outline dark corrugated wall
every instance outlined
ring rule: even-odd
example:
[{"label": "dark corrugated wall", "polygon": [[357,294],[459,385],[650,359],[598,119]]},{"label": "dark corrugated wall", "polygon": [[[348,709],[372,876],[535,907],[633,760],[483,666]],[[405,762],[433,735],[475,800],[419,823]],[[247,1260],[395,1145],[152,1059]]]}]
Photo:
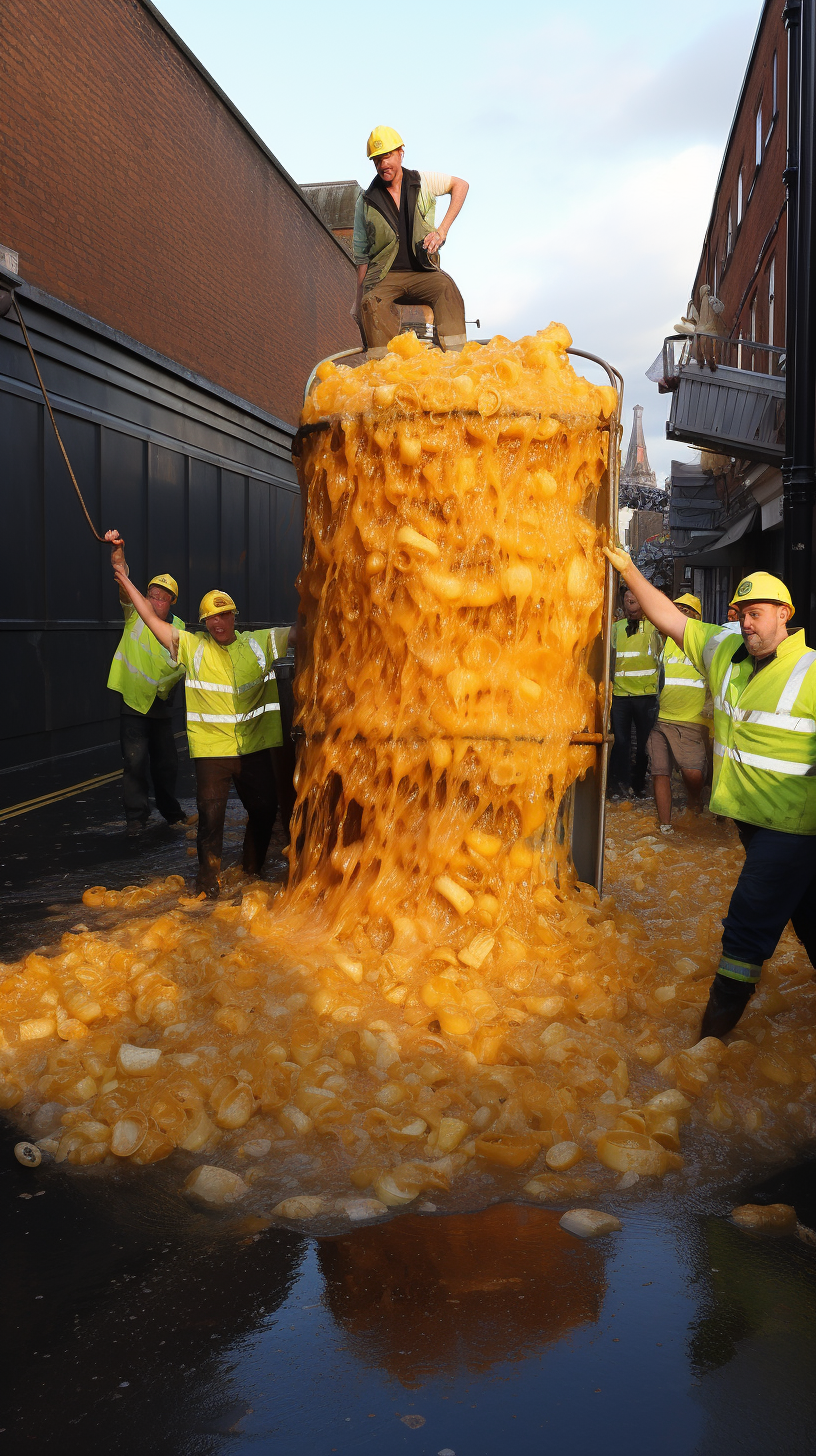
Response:
[{"label": "dark corrugated wall", "polygon": [[[179,615],[195,623],[199,598],[214,585],[230,591],[240,608],[240,625],[294,622],[301,543],[300,498],[290,457],[291,428],[54,301],[27,289],[21,303],[62,435],[89,510],[100,531],[114,525],[124,534],[132,577],[143,588],[150,575],[168,570],[180,582]],[[95,772],[94,749],[117,741],[119,697],[106,689],[107,670],[121,630],[121,615],[107,547],[99,545],[88,530],[58,448],[17,323],[11,315],[0,322],[0,668],[5,708],[0,726],[0,803],[13,801],[21,782],[9,769],[67,755],[82,757],[66,767],[66,782]]]}]

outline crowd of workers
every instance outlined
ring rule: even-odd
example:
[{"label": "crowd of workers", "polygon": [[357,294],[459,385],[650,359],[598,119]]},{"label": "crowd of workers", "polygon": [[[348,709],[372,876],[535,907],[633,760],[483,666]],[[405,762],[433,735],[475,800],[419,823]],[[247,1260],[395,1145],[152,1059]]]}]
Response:
[{"label": "crowd of workers", "polygon": [[[625,582],[624,619],[614,627],[613,723],[615,734],[611,785],[613,797],[629,787],[630,735],[634,723],[638,745],[633,790],[642,787],[638,772],[645,773],[644,748],[651,765],[661,829],[670,831],[672,762],[684,777],[692,804],[698,803],[703,782],[708,696],[713,754],[710,812],[734,820],[746,855],[723,925],[722,952],[703,1018],[701,1035],[723,1036],[736,1025],[789,920],[812,962],[816,966],[816,653],[806,646],[804,631],[787,630],[794,610],[789,590],[780,579],[759,570],[738,583],[726,624],[704,624],[699,600],[687,594],[673,602],[642,575],[622,548],[609,548],[606,554]],[[634,711],[628,699],[641,699]]]}]

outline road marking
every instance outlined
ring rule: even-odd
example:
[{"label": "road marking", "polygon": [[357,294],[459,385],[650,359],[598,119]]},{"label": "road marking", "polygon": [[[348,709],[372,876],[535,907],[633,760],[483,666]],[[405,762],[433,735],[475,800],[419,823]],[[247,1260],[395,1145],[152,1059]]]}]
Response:
[{"label": "road marking", "polygon": [[9,807],[0,811],[0,822],[19,815],[30,812],[75,795],[83,791],[111,783],[122,777],[122,769],[117,771],[96,777],[69,787]]},{"label": "road marking", "polygon": [[[112,783],[121,778],[123,771],[120,769],[38,797],[0,810],[0,822],[49,805],[90,789]],[[188,737],[184,731],[172,735],[177,739]]]}]

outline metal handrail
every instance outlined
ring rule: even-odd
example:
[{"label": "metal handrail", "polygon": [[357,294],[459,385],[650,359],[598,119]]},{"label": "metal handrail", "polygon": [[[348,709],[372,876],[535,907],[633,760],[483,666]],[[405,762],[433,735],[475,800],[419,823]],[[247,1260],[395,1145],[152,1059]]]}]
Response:
[{"label": "metal handrail", "polygon": [[[600,754],[598,826],[595,873],[595,889],[602,895],[603,883],[606,795],[610,746],[610,729],[612,686],[611,673],[611,644],[614,615],[614,570],[607,558],[605,574],[604,630],[602,636],[604,660],[602,684],[603,702],[602,724],[603,740]],[[566,353],[594,362],[605,371],[616,393],[617,405],[609,421],[608,477],[609,481],[607,522],[610,543],[616,540],[617,529],[620,469],[620,447],[624,384],[622,374],[601,357],[570,347]]]},{"label": "metal handrail", "polygon": [[[781,378],[785,374],[786,348],[761,341],[723,336],[710,333],[698,332],[692,335],[677,335],[665,337],[663,347],[663,388],[672,391],[679,383],[682,369],[691,365],[710,368],[714,373],[720,367],[736,368],[751,373]],[[756,353],[768,355],[769,368],[756,368]],[[743,356],[751,361],[747,364],[743,362]]]}]

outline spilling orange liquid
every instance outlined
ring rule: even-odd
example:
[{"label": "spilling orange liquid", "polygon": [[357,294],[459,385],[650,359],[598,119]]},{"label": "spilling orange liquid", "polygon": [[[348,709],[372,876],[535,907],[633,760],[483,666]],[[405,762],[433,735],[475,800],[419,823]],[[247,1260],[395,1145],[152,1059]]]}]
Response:
[{"label": "spilling orange liquid", "polygon": [[571,733],[601,728],[597,690],[586,663],[600,626],[604,570],[596,519],[615,395],[576,377],[565,353],[567,331],[554,324],[533,338],[444,355],[401,336],[385,359],[354,370],[325,366],[306,406],[300,466],[306,493],[301,665],[296,684],[300,735],[293,863],[287,888],[245,884],[239,903],[206,907],[183,898],[181,880],[121,892],[88,890],[86,905],[123,912],[115,928],[66,935],[57,950],[8,967],[0,989],[1,1105],[24,1117],[41,1103],[57,1104],[60,1121],[45,1149],[75,1164],[159,1161],[180,1148],[184,1163],[214,1163],[237,1174],[224,1193],[290,1217],[365,1216],[450,1192],[472,1204],[484,1182],[530,1200],[563,1200],[674,1174],[692,1180],[757,1157],[781,1157],[814,1134],[813,987],[804,953],[786,941],[732,1042],[695,1044],[723,912],[741,857],[731,832],[705,819],[664,842],[642,808],[613,814],[606,899],[574,881],[562,812],[569,787],[594,762],[595,748],[570,746]]}]

